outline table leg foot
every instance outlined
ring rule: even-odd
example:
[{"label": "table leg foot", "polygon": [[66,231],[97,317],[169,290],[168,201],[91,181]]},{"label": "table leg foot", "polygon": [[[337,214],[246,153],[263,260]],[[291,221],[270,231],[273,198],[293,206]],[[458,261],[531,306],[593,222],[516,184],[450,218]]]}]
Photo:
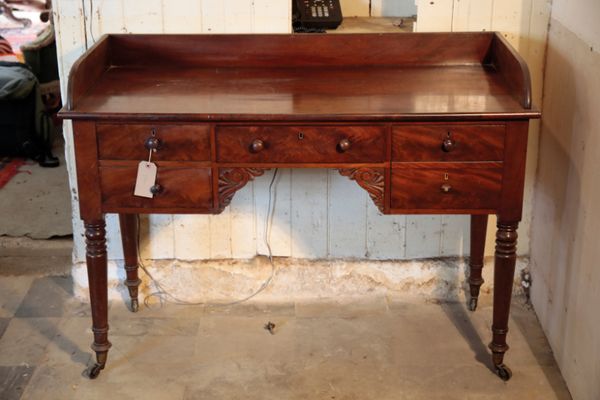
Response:
[{"label": "table leg foot", "polygon": [[131,299],[131,305],[130,310],[135,313],[138,312],[139,308],[139,303],[137,298],[133,299]]},{"label": "table leg foot", "polygon": [[478,302],[478,298],[476,297],[471,297],[469,300],[468,305],[468,309],[471,311],[475,311],[477,308]]},{"label": "table leg foot", "polygon": [[87,376],[91,379],[93,379],[97,378],[101,371],[105,368],[107,357],[108,352],[106,351],[104,352],[98,352],[96,353],[97,361],[94,365],[89,368],[87,372]]},{"label": "table leg foot", "polygon": [[[123,283],[127,286],[130,297],[130,311],[135,313],[139,310],[138,289],[141,283],[141,279],[128,279]],[[134,267],[136,271],[132,271],[133,267],[127,266],[125,268],[128,275],[133,274],[137,275],[137,266]]]},{"label": "table leg foot", "polygon": [[510,380],[512,376],[512,372],[510,368],[505,365],[503,361],[505,352],[493,352],[492,357],[493,362],[496,374],[504,381]]}]

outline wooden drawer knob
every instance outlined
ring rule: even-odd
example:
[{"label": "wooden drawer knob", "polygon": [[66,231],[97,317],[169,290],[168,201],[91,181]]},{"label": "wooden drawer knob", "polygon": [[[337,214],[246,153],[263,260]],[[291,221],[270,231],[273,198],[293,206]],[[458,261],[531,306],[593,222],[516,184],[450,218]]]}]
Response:
[{"label": "wooden drawer knob", "polygon": [[449,132],[447,138],[443,141],[442,146],[442,150],[445,152],[450,152],[456,147],[456,143],[451,137],[450,133]]},{"label": "wooden drawer knob", "polygon": [[449,184],[442,184],[440,188],[441,192],[446,193],[450,193],[452,189],[452,186]]},{"label": "wooden drawer knob", "polygon": [[158,194],[162,193],[163,189],[163,187],[159,184],[155,184],[150,188],[150,192],[154,195],[158,195]]},{"label": "wooden drawer knob", "polygon": [[350,149],[351,147],[351,143],[347,138],[343,138],[345,139],[340,140],[337,146],[337,147],[340,152],[344,152]]},{"label": "wooden drawer knob", "polygon": [[253,153],[257,153],[263,150],[265,146],[263,141],[259,139],[255,139],[251,144],[250,147],[250,151]]},{"label": "wooden drawer knob", "polygon": [[147,138],[144,145],[147,150],[156,150],[159,148],[160,142],[158,138],[153,135]]}]

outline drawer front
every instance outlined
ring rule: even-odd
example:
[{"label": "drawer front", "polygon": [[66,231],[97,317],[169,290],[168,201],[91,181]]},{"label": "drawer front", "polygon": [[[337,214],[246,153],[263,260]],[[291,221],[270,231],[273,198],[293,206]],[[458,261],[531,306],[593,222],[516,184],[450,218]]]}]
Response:
[{"label": "drawer front", "polygon": [[397,126],[393,128],[392,139],[392,161],[502,161],[504,156],[505,125],[449,125],[417,125]]},{"label": "drawer front", "polygon": [[393,168],[391,182],[391,209],[429,209],[433,210],[494,209],[498,208],[502,182],[502,168],[501,163],[475,163],[470,167],[449,165],[445,167],[407,166]]},{"label": "drawer front", "polygon": [[124,124],[120,125],[114,124],[97,124],[97,131],[99,160],[148,160],[149,151],[145,144],[148,139],[153,137],[159,141],[157,151],[153,153],[152,159],[156,161],[203,161],[210,160],[210,129],[208,125],[176,125]]},{"label": "drawer front", "polygon": [[137,164],[129,166],[110,166],[100,168],[100,174],[103,205],[107,207],[162,208],[191,208],[208,209],[212,208],[211,168],[168,167],[158,166],[157,184],[161,186],[162,190],[152,198],[144,198],[133,195],[136,180]]},{"label": "drawer front", "polygon": [[385,127],[375,126],[270,126],[260,127],[238,126],[228,126],[226,127],[217,127],[217,157],[220,162],[328,163],[347,162],[384,162],[386,150]]}]

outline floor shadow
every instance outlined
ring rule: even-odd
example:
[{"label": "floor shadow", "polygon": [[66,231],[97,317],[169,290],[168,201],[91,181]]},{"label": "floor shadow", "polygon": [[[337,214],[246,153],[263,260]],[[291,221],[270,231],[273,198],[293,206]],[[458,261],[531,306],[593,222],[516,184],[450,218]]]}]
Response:
[{"label": "floor shadow", "polygon": [[[495,374],[495,370],[491,361],[491,355],[486,344],[480,336],[471,320],[471,311],[469,311],[466,304],[458,295],[459,291],[464,291],[468,289],[468,285],[461,285],[461,279],[459,279],[460,269],[460,262],[467,262],[467,259],[448,260],[447,268],[451,268],[452,274],[452,282],[460,288],[456,290],[451,289],[448,297],[446,301],[440,303],[440,306],[446,316],[468,344],[472,351],[476,361],[483,365]],[[440,279],[440,284],[445,283]]]},{"label": "floor shadow", "polygon": [[[452,282],[458,286],[458,290],[452,290],[446,301],[440,302],[440,306],[447,317],[468,344],[473,353],[475,360],[484,365],[495,375],[495,369],[491,360],[491,353],[486,345],[492,338],[491,328],[489,332],[489,337],[482,338],[472,322],[473,314],[484,310],[470,311],[460,293],[464,293],[467,300],[469,296],[470,290],[467,283],[469,273],[468,258],[447,261],[448,267],[453,270]],[[513,294],[511,305],[510,324],[515,324],[522,333],[536,361],[557,399],[564,400],[572,400],[565,382],[555,361],[553,354],[536,316],[528,306],[524,304],[526,298]],[[465,262],[464,279],[459,279],[461,261]],[[507,355],[510,365],[510,349]],[[440,284],[447,284],[440,278]]]},{"label": "floor shadow", "polygon": [[548,341],[535,314],[528,304],[519,304],[519,299],[514,299],[512,303],[511,312],[511,319],[523,334],[528,346],[536,360],[548,382],[558,399],[563,400],[572,400],[565,381],[561,374]]},{"label": "floor shadow", "polygon": [[[89,318],[87,311],[90,306],[73,299],[73,282],[71,277],[55,276],[35,279],[16,311],[14,318],[28,323],[32,329],[49,340],[44,351],[48,351],[48,347],[53,343],[61,351],[68,355],[71,361],[87,367],[91,356],[89,352],[83,350],[67,336],[61,329],[61,324],[70,318],[78,318],[82,317]],[[60,318],[59,324],[52,321]],[[89,326],[91,327],[91,317]]]}]

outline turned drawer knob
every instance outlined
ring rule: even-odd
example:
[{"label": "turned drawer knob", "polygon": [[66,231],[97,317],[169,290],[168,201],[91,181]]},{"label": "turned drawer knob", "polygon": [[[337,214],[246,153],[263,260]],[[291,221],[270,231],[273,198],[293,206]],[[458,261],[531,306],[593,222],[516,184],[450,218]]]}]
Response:
[{"label": "turned drawer knob", "polygon": [[455,148],[456,144],[455,142],[451,137],[449,133],[447,137],[443,142],[442,145],[442,149],[444,152],[448,152],[452,151]]},{"label": "turned drawer knob", "polygon": [[253,153],[257,153],[263,150],[265,146],[263,141],[259,139],[255,139],[251,144],[250,147],[250,151]]},{"label": "turned drawer knob", "polygon": [[160,142],[158,138],[154,136],[151,136],[147,138],[144,145],[147,150],[157,150],[159,147]]},{"label": "turned drawer knob", "polygon": [[350,149],[351,145],[351,143],[347,138],[343,138],[345,139],[340,140],[337,147],[340,152],[344,152]]},{"label": "turned drawer knob", "polygon": [[150,192],[154,195],[160,194],[163,190],[163,187],[159,184],[155,184],[150,188]]},{"label": "turned drawer knob", "polygon": [[440,189],[443,193],[447,193],[451,192],[452,188],[452,186],[448,184],[444,184],[442,185],[441,185]]}]

